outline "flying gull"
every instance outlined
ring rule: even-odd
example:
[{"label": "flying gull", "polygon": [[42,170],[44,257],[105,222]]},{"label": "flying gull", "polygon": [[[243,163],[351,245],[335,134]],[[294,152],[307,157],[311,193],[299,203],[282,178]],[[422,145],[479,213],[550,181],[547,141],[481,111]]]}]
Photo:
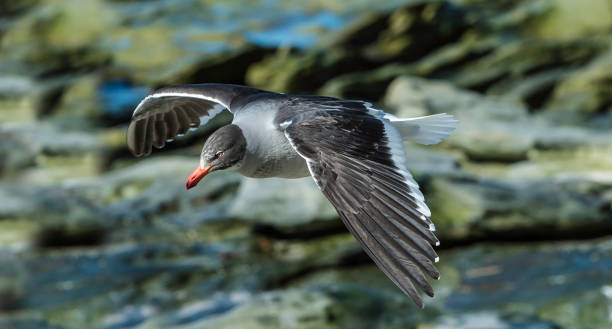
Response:
[{"label": "flying gull", "polygon": [[424,305],[415,285],[432,298],[434,293],[424,274],[439,280],[440,275],[434,264],[439,259],[433,247],[440,244],[434,233],[435,227],[430,219],[431,213],[416,182],[408,171],[403,141],[409,141],[427,145],[438,143],[455,129],[458,123],[451,115],[441,114],[405,119],[396,117],[374,108],[367,102],[318,96],[281,94],[238,85],[220,84],[196,84],[164,87],[155,91],[142,100],[136,108],[127,132],[127,146],[136,157],[150,155],[152,147],[161,148],[176,137],[202,125],[224,110],[229,110],[233,115],[233,122],[218,129],[206,140],[201,153],[199,166],[189,175],[186,184],[187,190],[193,187],[210,172],[226,169],[234,170],[245,176],[259,178],[273,177],[294,178],[312,176],[319,188],[336,209],[342,221],[381,270],[420,307]]}]

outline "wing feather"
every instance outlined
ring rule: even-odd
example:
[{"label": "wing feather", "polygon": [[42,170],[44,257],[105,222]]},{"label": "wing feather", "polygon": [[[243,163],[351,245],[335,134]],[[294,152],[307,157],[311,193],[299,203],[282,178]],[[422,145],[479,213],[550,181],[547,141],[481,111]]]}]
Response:
[{"label": "wing feather", "polygon": [[392,146],[388,129],[396,129],[384,123],[383,119],[368,110],[368,106],[361,102],[344,102],[333,99],[313,97],[306,99],[315,110],[300,112],[284,124],[285,134],[298,153],[306,159],[310,171],[318,186],[333,205],[349,230],[358,240],[366,252],[391,280],[418,305],[422,307],[423,302],[414,285],[433,297],[434,293],[424,274],[439,279],[439,273],[434,264],[439,259],[433,247],[439,243],[432,230],[433,226],[421,192],[404,165],[404,161],[395,160],[406,157],[403,153],[399,154]]},{"label": "wing feather", "polygon": [[249,87],[225,84],[200,84],[196,85],[187,85],[164,87],[150,94],[141,101],[134,111],[127,133],[127,146],[135,156],[144,156],[150,154],[152,145],[158,148],[164,147],[167,141],[171,141],[178,135],[187,133],[190,128],[194,128],[204,124],[224,109],[231,110],[230,106],[236,99],[258,93],[263,91]]},{"label": "wing feather", "polygon": [[167,122],[168,126],[168,139],[172,140],[175,136],[176,137],[179,131],[180,127],[179,120],[176,113],[172,111],[170,111],[164,115],[164,121]]},{"label": "wing feather", "polygon": [[159,149],[160,148],[164,147],[166,142],[166,126],[164,122],[158,117],[156,117],[154,122],[155,126],[155,132],[154,136],[153,145],[154,146]]}]

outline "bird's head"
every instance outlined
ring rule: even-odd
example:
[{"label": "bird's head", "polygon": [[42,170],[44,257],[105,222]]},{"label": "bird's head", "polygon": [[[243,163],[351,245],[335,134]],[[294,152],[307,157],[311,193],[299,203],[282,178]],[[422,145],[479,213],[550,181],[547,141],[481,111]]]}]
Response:
[{"label": "bird's head", "polygon": [[209,173],[213,171],[232,168],[240,164],[244,157],[246,152],[246,141],[241,129],[236,125],[231,124],[222,127],[217,130],[208,138],[203,147],[200,158],[200,164],[188,177],[186,183],[186,188],[189,189],[197,185],[199,181]]}]

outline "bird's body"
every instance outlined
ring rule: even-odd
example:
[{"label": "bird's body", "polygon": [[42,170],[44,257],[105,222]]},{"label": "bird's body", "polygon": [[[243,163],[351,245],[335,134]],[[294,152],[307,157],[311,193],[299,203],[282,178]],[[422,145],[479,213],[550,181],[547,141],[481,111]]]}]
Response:
[{"label": "bird's body", "polygon": [[245,176],[256,178],[280,177],[285,178],[296,178],[305,177],[310,175],[305,161],[290,144],[277,120],[281,108],[286,105],[285,99],[279,97],[272,99],[262,97],[248,103],[237,112],[232,123],[240,127],[248,142],[244,159],[235,170]]},{"label": "bird's body", "polygon": [[452,116],[441,114],[409,119],[401,119],[373,108],[368,102],[317,96],[288,95],[264,91],[244,86],[216,84],[202,84],[167,87],[155,91],[144,99],[137,107],[129,127],[127,139],[130,150],[137,156],[150,154],[152,145],[161,149],[167,140],[205,123],[224,108],[230,110],[234,116],[232,123],[217,130],[205,142],[200,159],[200,166],[188,177],[187,188],[194,187],[208,172],[224,169],[235,170],[245,176],[257,178],[274,177],[294,178],[312,176],[318,186],[335,208],[346,226],[361,244],[365,251],[392,281],[417,304],[422,307],[423,303],[413,284],[415,284],[432,297],[433,291],[423,273],[437,279],[440,275],[433,264],[439,260],[433,248],[440,243],[432,232],[436,229],[430,219],[431,213],[417,184],[408,171],[403,141],[410,141],[425,144],[434,144],[448,136],[458,123]]}]

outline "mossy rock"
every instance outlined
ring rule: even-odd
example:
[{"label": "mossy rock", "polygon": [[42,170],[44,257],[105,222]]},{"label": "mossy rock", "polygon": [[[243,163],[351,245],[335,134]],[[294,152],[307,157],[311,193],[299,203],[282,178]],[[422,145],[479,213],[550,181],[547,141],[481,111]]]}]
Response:
[{"label": "mossy rock", "polygon": [[558,110],[573,111],[588,114],[594,114],[612,110],[612,84],[609,83],[612,79],[612,49],[595,59],[582,69],[570,73],[565,80],[560,83],[554,90],[550,100],[545,106],[551,110]]},{"label": "mossy rock", "polygon": [[595,34],[605,34],[609,32],[612,27],[612,4],[606,0],[592,0],[579,2],[571,0],[549,0],[544,2],[548,7],[548,12],[538,19],[533,21],[525,28],[524,33],[530,35],[535,35],[539,38],[546,39],[555,39],[559,40],[576,39]]}]

